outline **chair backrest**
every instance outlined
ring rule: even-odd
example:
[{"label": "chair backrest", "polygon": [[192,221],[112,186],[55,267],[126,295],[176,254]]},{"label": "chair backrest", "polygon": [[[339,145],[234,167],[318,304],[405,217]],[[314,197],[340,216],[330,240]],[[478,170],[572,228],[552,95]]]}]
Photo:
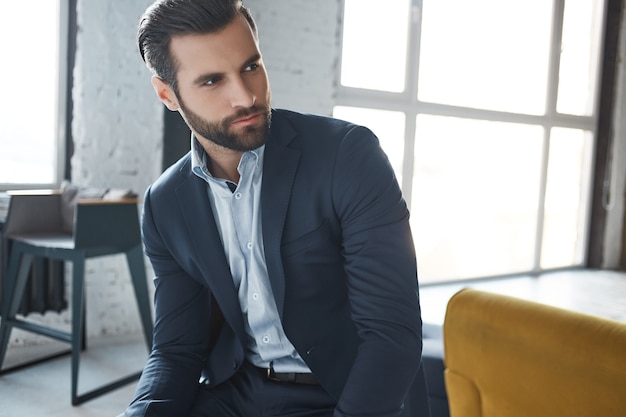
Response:
[{"label": "chair backrest", "polygon": [[45,234],[64,234],[62,223],[62,208],[60,191],[52,190],[29,190],[29,191],[10,192],[10,202],[4,232],[9,237],[17,235]]},{"label": "chair backrest", "polygon": [[626,415],[626,324],[516,298],[465,288],[453,296],[449,302],[444,323],[445,377],[451,417],[620,417]]},{"label": "chair backrest", "polygon": [[74,228],[74,242],[76,248],[107,247],[127,249],[141,243],[138,208],[138,200],[134,198],[127,199],[105,200],[77,200]]},{"label": "chair backrest", "polygon": [[62,193],[58,191],[23,191],[12,193],[4,233],[8,237],[66,236],[70,242],[73,236],[73,247],[78,249],[89,248],[104,248],[104,253],[123,251],[141,243],[141,236],[139,223],[138,198],[128,198],[78,199],[74,201],[71,213],[73,217],[73,224],[68,229],[67,222],[67,202],[63,201]]}]

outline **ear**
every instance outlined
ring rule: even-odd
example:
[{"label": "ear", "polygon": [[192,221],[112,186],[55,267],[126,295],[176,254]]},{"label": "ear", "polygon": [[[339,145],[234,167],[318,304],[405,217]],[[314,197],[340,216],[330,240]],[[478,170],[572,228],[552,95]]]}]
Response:
[{"label": "ear", "polygon": [[169,110],[174,111],[179,110],[180,106],[177,99],[176,95],[170,85],[158,76],[152,76],[151,81],[153,87],[159,99]]}]

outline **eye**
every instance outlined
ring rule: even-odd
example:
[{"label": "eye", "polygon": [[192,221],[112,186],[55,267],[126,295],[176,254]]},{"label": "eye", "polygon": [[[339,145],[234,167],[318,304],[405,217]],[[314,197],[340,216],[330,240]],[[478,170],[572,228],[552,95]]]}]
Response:
[{"label": "eye", "polygon": [[218,83],[220,79],[220,77],[211,77],[213,78],[206,79],[203,83],[203,85],[209,86],[214,85]]},{"label": "eye", "polygon": [[253,63],[244,68],[244,71],[248,71],[249,72],[257,70],[260,66],[259,63]]}]

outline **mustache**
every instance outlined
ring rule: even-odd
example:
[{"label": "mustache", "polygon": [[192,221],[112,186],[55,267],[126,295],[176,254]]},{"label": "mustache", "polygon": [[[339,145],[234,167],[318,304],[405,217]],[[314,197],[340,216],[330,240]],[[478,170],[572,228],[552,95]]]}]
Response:
[{"label": "mustache", "polygon": [[256,114],[261,113],[268,114],[270,110],[268,105],[261,104],[261,105],[254,104],[254,105],[248,108],[239,109],[236,113],[223,119],[222,122],[225,126],[229,125],[235,121],[239,119],[247,117]]}]

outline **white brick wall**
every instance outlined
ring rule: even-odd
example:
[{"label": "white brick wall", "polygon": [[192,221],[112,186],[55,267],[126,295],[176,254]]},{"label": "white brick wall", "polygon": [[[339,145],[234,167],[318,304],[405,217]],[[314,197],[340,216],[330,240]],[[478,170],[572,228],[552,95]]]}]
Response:
[{"label": "white brick wall", "polygon": [[[124,0],[101,2],[80,0],[78,13],[79,31],[74,98],[75,118],[73,129],[76,151],[72,161],[73,180],[81,184],[111,187],[130,187],[141,193],[160,174],[162,122],[162,105],[156,98],[149,81],[150,75],[140,58],[135,44],[136,26],[139,18],[151,0],[128,2]],[[246,3],[258,21],[263,51],[273,89],[275,105],[305,111],[331,114],[334,83],[338,0],[326,0],[319,2],[281,0],[251,0]],[[91,261],[87,280],[88,314],[87,327],[90,335],[98,335],[133,332],[139,330],[139,322],[124,258],[120,256]]]},{"label": "white brick wall", "polygon": [[137,23],[144,9],[150,4],[150,0],[127,1],[123,0],[96,1],[78,0],[77,18],[79,27],[74,75],[74,117],[72,127],[75,151],[71,161],[73,182],[83,185],[106,187],[131,188],[141,193],[159,173],[162,147],[161,140],[162,125],[161,118],[161,105],[155,98],[150,82],[148,73],[138,53],[135,40]]},{"label": "white brick wall", "polygon": [[[131,188],[141,194],[160,173],[162,154],[162,105],[156,98],[150,84],[150,75],[138,53],[135,41],[136,27],[140,16],[152,0],[112,0],[104,1],[78,0],[78,33],[73,97],[74,103],[74,117],[72,128],[75,150],[71,160],[72,180],[79,185],[118,188]],[[262,51],[272,86],[274,106],[321,114],[331,114],[333,104],[338,48],[337,21],[339,0],[247,0],[246,5],[251,9],[259,27]],[[113,256],[88,261],[86,286],[87,306],[87,329],[90,336],[139,332],[139,320],[124,256]],[[44,343],[47,339],[19,332],[13,332],[12,345]],[[61,314],[49,313],[42,317],[32,317],[40,322],[67,325],[70,319],[68,312]],[[151,272],[148,265],[149,280]]]},{"label": "white brick wall", "polygon": [[330,115],[334,104],[340,38],[338,32],[339,0],[248,0],[244,3],[249,7],[258,25],[261,51],[268,71],[272,88],[274,107],[288,108],[299,111]]}]

